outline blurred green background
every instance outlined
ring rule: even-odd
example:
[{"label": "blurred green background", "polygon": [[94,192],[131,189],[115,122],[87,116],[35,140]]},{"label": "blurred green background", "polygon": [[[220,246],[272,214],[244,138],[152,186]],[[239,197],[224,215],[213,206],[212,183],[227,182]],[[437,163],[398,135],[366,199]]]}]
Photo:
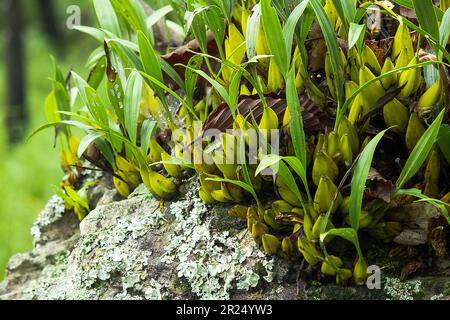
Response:
[{"label": "blurred green background", "polygon": [[[27,143],[20,142],[12,146],[8,144],[5,121],[7,85],[6,64],[6,28],[2,24],[0,31],[0,117],[2,123],[0,129],[0,282],[3,278],[5,266],[8,260],[13,254],[30,250],[32,245],[30,233],[30,229],[34,220],[53,192],[53,185],[58,185],[62,172],[59,166],[59,151],[53,148],[53,132],[50,130],[38,135]],[[91,13],[89,0],[76,1],[64,0],[51,0],[56,18],[56,26],[60,31],[61,38],[53,39],[46,34],[42,25],[43,19],[38,9],[39,0],[22,0],[23,18],[23,36],[25,56],[25,92],[27,112],[29,116],[28,133],[45,123],[44,105],[45,97],[51,89],[51,83],[48,79],[53,76],[52,63],[50,59],[50,54],[55,56],[64,73],[70,72],[71,67],[82,75],[86,75],[87,71],[84,66],[89,54],[97,44],[87,36],[66,28],[67,8],[71,5],[81,6],[81,25],[92,25],[94,20]],[[12,13],[6,12],[5,0],[1,0],[0,7],[1,16]]]}]

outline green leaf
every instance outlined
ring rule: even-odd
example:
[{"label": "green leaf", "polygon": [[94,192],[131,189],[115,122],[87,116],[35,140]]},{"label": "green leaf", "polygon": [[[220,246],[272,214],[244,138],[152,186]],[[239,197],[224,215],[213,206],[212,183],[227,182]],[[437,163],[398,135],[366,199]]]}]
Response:
[{"label": "green leaf", "polygon": [[133,144],[137,144],[137,134],[138,120],[140,113],[140,106],[142,91],[143,80],[141,76],[137,71],[133,71],[130,76],[127,82],[125,91],[124,108],[124,124],[127,131],[130,139]]},{"label": "green leaf", "polygon": [[226,29],[224,23],[225,22],[221,16],[218,8],[214,7],[210,7],[204,14],[204,18],[208,26],[210,31],[211,31],[216,42],[222,59],[225,58],[222,44],[224,43],[225,35],[225,31]]},{"label": "green leaf", "polygon": [[144,69],[141,61],[136,53],[138,50],[137,46],[133,43],[120,39],[112,39],[108,41],[109,45],[117,52],[121,59],[123,64],[127,65],[127,58],[135,68],[140,71]]},{"label": "green leaf", "polygon": [[93,88],[97,90],[97,89],[103,80],[105,74],[106,66],[106,56],[102,56],[104,57],[100,58],[96,65],[90,70],[90,72],[88,80],[88,84]]},{"label": "green leaf", "polygon": [[399,5],[409,9],[414,9],[414,7],[412,1],[413,0],[393,0],[393,2],[398,4]]},{"label": "green leaf", "polygon": [[27,139],[28,142],[31,139],[37,134],[47,129],[56,127],[61,126],[72,126],[88,132],[88,131],[93,130],[93,127],[86,125],[85,124],[78,121],[67,120],[63,120],[58,122],[46,124],[40,127],[33,132]]},{"label": "green leaf", "polygon": [[102,134],[98,133],[90,133],[82,138],[79,144],[78,150],[77,153],[77,157],[81,159],[82,156],[86,150],[91,144],[92,143],[99,138],[102,137]]},{"label": "green leaf", "polygon": [[54,92],[53,89],[46,98],[45,101],[45,111],[46,117],[48,122],[57,122],[61,120],[60,114],[58,112],[58,107]]},{"label": "green leaf", "polygon": [[201,7],[193,13],[192,14],[192,21],[191,28],[202,52],[207,53],[207,42],[206,31],[205,22],[203,16],[204,10],[206,10],[206,7]]},{"label": "green leaf", "polygon": [[[413,0],[393,0],[391,1],[397,4],[406,8],[414,10]],[[434,10],[439,21],[440,20],[441,20],[443,16],[443,11],[439,8],[435,6],[434,5]]]},{"label": "green leaf", "polygon": [[212,0],[215,4],[217,6],[221,9],[224,16],[229,21],[231,21],[233,13],[233,11],[235,7],[235,0]]},{"label": "green leaf", "polygon": [[186,92],[185,83],[181,78],[174,68],[161,57],[159,57],[159,61],[160,65],[162,71],[174,81],[182,90]]},{"label": "green leaf", "polygon": [[[149,75],[144,72],[140,72],[141,75],[152,83],[154,84],[165,91],[170,94],[177,100],[198,120],[198,117],[196,113],[188,103],[175,92],[163,83],[160,81]],[[167,109],[167,105],[164,105],[166,114],[171,112]]]},{"label": "green leaf", "polygon": [[143,154],[147,155],[149,150],[149,145],[151,137],[156,128],[157,124],[156,121],[155,121],[147,119],[143,122],[141,130],[141,149],[143,153]]},{"label": "green leaf", "polygon": [[87,58],[86,66],[88,69],[92,69],[98,62],[101,58],[106,56],[105,53],[104,49],[104,45],[98,47],[93,51],[92,51],[88,59]]},{"label": "green leaf", "polygon": [[87,105],[90,112],[95,120],[106,130],[109,126],[109,120],[107,112],[104,104],[103,103],[96,90],[89,86],[85,87],[85,91],[88,103]]},{"label": "green leaf", "polygon": [[105,29],[120,37],[121,35],[121,31],[118,19],[113,7],[112,6],[110,0],[92,0],[92,4],[93,4],[96,16],[99,24],[102,29]]},{"label": "green leaf", "polygon": [[114,154],[110,145],[105,138],[98,138],[95,142],[100,151],[105,158],[114,170],[116,170],[116,166]]},{"label": "green leaf", "polygon": [[438,136],[441,125],[445,112],[443,109],[438,116],[433,122],[420,139],[411,153],[396,183],[397,189],[401,189],[420,169],[426,160],[435,143]]},{"label": "green leaf", "polygon": [[353,229],[356,231],[359,229],[359,223],[360,217],[363,198],[367,179],[368,175],[372,162],[375,150],[378,144],[388,129],[381,132],[375,137],[369,143],[362,152],[354,169],[351,185],[351,189],[349,206],[350,212],[350,223]]},{"label": "green leaf", "polygon": [[232,75],[231,82],[229,88],[229,106],[230,106],[233,117],[237,116],[236,115],[236,106],[238,105],[238,101],[240,92],[240,88],[241,80],[243,72],[244,71],[240,70],[235,72]]},{"label": "green leaf", "polygon": [[299,201],[303,204],[303,198],[295,180],[295,179],[288,167],[283,163],[285,162],[280,162],[279,165],[277,175],[282,178],[283,181],[287,186],[297,197]]},{"label": "green leaf", "polygon": [[446,124],[445,124],[441,126],[438,137],[438,143],[441,150],[445,158],[450,165],[450,126]]},{"label": "green leaf", "polygon": [[444,15],[440,28],[440,40],[439,42],[442,47],[446,47],[447,44],[449,40],[450,34],[450,8],[448,8]]},{"label": "green leaf", "polygon": [[163,77],[158,57],[148,38],[139,30],[137,34],[138,40],[139,50],[141,57],[142,64],[146,73],[154,77],[163,83]]},{"label": "green leaf", "polygon": [[58,81],[54,80],[53,83],[53,90],[58,107],[59,110],[64,111],[70,111],[70,98],[67,91],[66,87]]},{"label": "green leaf", "polygon": [[273,154],[269,154],[262,157],[258,166],[255,172],[255,176],[261,174],[265,169],[269,168],[277,174],[289,188],[298,198],[302,203],[303,201],[300,190],[299,190],[294,177],[286,165],[283,160],[291,166],[294,170],[301,178],[303,183],[307,182],[306,177],[306,173],[302,165],[297,158],[291,157],[282,157],[278,155]]},{"label": "green leaf", "polygon": [[438,20],[432,0],[412,0],[412,1],[416,15],[421,27],[432,36],[435,40],[439,41],[440,37],[439,36],[439,25]]},{"label": "green leaf", "polygon": [[186,68],[185,73],[185,91],[186,95],[189,99],[191,104],[193,103],[193,98],[194,94],[197,84],[198,78],[198,74],[192,70],[199,70],[203,62],[203,57],[199,55],[195,55],[189,60],[188,64],[189,68]]},{"label": "green leaf", "polygon": [[105,38],[105,33],[100,29],[92,27],[84,26],[74,26],[73,29],[78,31],[82,32],[91,36],[95,39],[100,42],[104,42]]},{"label": "green leaf", "polygon": [[309,198],[311,198],[311,196],[309,190],[308,182],[306,173],[306,169],[298,158],[294,157],[284,157],[283,159],[295,172],[300,178],[302,181],[304,185],[304,187],[307,193]]},{"label": "green leaf", "polygon": [[335,76],[336,82],[336,91],[338,106],[338,115],[342,101],[343,97],[344,83],[341,64],[340,59],[340,50],[339,46],[335,32],[323,7],[319,0],[310,0],[312,7],[316,14],[318,22],[322,30],[331,60],[331,64],[333,72]]},{"label": "green leaf", "polygon": [[108,116],[104,105],[97,93],[94,89],[87,84],[87,82],[74,72],[71,73],[74,79],[80,95],[83,101],[87,107],[95,122],[104,128],[109,128],[109,123]]},{"label": "green leaf", "polygon": [[152,13],[147,19],[147,26],[150,30],[156,23],[162,19],[168,14],[173,11],[173,9],[170,5],[166,5],[166,6],[160,8]]},{"label": "green leaf", "polygon": [[112,3],[116,12],[120,14],[129,24],[135,31],[142,31],[146,36],[151,37],[146,21],[147,18],[144,10],[139,0],[111,0],[111,4]]},{"label": "green leaf", "polygon": [[353,0],[341,0],[345,18],[348,22],[349,23],[353,23],[355,20],[356,14],[356,10],[355,1]]},{"label": "green leaf", "polygon": [[290,15],[283,28],[283,35],[285,42],[286,48],[291,48],[292,46],[294,34],[296,27],[306,8],[307,8],[308,2],[309,1],[305,0],[301,2],[300,2],[292,12]]},{"label": "green leaf", "polygon": [[295,82],[295,66],[292,66],[287,76],[286,83],[286,96],[288,107],[291,117],[291,125],[290,132],[291,130],[292,141],[297,158],[299,159],[304,169],[307,167],[306,142],[305,134],[303,126],[303,121],[301,112],[301,108],[296,87]]},{"label": "green leaf", "polygon": [[332,2],[341,20],[344,24],[345,30],[349,30],[349,24],[353,22],[354,22],[355,17],[356,13],[356,9],[354,0],[332,0]]},{"label": "green leaf", "polygon": [[251,191],[249,191],[257,202],[258,206],[262,206],[256,192],[253,186],[252,180],[251,180],[246,159],[246,147],[245,138],[243,134],[240,134],[240,136],[238,142],[238,159],[240,160],[242,173],[245,182]]},{"label": "green leaf", "polygon": [[230,103],[230,99],[228,91],[219,82],[212,78],[203,71],[201,70],[195,70],[187,66],[186,68],[191,70],[201,76],[209,82],[219,94],[223,100],[225,102],[231,107]]},{"label": "green leaf", "polygon": [[290,63],[290,58],[291,56],[290,51],[286,46],[280,22],[278,18],[276,10],[270,5],[270,0],[261,0],[262,21],[267,42],[267,43],[271,52],[274,56],[274,59],[282,75],[286,76],[288,72]]},{"label": "green leaf", "polygon": [[107,71],[108,76],[107,83],[107,87],[108,97],[116,115],[121,123],[125,122],[124,121],[123,101],[124,97],[124,91],[122,82],[122,78],[119,74],[120,72],[124,72],[123,67],[120,60],[112,52],[110,57],[112,66],[107,66]]},{"label": "green leaf", "polygon": [[358,52],[361,52],[361,48],[364,40],[364,36],[366,29],[366,25],[352,23],[350,24],[349,37],[349,50],[353,48],[355,45],[358,50]]},{"label": "green leaf", "polygon": [[257,176],[263,171],[268,168],[272,168],[273,171],[277,171],[277,169],[273,169],[272,167],[282,161],[283,157],[273,154],[268,154],[270,155],[266,155],[261,159],[259,164],[255,172],[255,176]]},{"label": "green leaf", "polygon": [[261,8],[259,2],[253,9],[253,13],[249,18],[247,24],[246,36],[246,40],[247,58],[252,59],[256,54],[256,48],[259,29],[260,25],[261,17]]},{"label": "green leaf", "polygon": [[322,243],[327,237],[328,236],[337,236],[342,238],[352,243],[355,247],[358,253],[358,257],[362,257],[362,252],[360,246],[358,237],[357,233],[354,229],[350,228],[342,228],[338,229],[332,229],[327,232],[320,235],[320,239]]}]

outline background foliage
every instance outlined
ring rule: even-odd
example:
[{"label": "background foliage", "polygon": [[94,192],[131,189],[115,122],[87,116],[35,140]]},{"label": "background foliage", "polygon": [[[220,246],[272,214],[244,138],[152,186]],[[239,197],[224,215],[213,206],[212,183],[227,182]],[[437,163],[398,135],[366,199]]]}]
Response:
[{"label": "background foliage", "polygon": [[[29,231],[35,218],[53,192],[52,185],[58,185],[62,174],[58,161],[59,153],[57,149],[52,149],[52,132],[47,132],[38,136],[28,143],[23,143],[13,147],[8,147],[4,122],[6,93],[5,64],[5,29],[0,26],[0,118],[2,122],[0,129],[0,193],[0,281],[3,277],[5,266],[10,256],[18,252],[23,252],[31,249],[31,237]],[[51,86],[51,82],[46,80],[52,73],[52,63],[50,57],[50,52],[56,56],[60,64],[66,73],[71,67],[86,73],[84,68],[85,58],[83,48],[92,49],[93,45],[90,39],[81,35],[76,31],[70,31],[65,28],[66,10],[69,5],[76,4],[82,8],[82,22],[88,24],[92,19],[88,0],[78,1],[62,0],[54,1],[58,24],[63,36],[58,43],[52,43],[43,32],[40,23],[40,18],[37,13],[35,1],[28,0],[23,3],[24,11],[26,62],[26,98],[30,121],[29,127],[31,131],[45,121],[43,104],[46,96]],[[77,51],[68,45],[73,41],[77,42]],[[0,12],[5,15],[4,4],[3,0],[0,4]]]}]

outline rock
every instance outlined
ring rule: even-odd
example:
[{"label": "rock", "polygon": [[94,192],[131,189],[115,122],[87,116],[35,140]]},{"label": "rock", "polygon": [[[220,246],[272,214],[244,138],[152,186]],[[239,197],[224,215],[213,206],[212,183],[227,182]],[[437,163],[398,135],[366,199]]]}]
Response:
[{"label": "rock", "polygon": [[[252,292],[263,283],[275,285],[288,270],[285,262],[266,257],[254,244],[249,234],[241,229],[231,229],[222,221],[231,220],[222,211],[220,215],[211,214],[209,209],[196,195],[196,183],[192,183],[187,195],[177,201],[162,203],[140,188],[129,199],[104,205],[99,200],[99,205],[74,230],[71,220],[72,214],[63,210],[61,200],[52,198],[33,228],[36,235],[35,248],[31,253],[14,256],[9,263],[6,279],[0,290],[0,299],[208,299],[212,298],[229,299],[238,291]],[[58,228],[63,231],[60,237],[56,237]],[[66,230],[72,230],[71,238]]]},{"label": "rock", "polygon": [[370,290],[365,287],[343,287],[334,285],[332,279],[323,279],[322,283],[301,278],[298,263],[289,263],[279,257],[267,257],[255,244],[250,234],[246,231],[245,222],[229,218],[226,206],[207,207],[197,196],[198,182],[190,181],[180,190],[185,190],[183,195],[173,201],[161,202],[150,195],[142,185],[126,200],[111,202],[115,197],[106,188],[102,191],[105,196],[99,196],[94,210],[79,224],[74,214],[65,210],[61,199],[53,197],[40,215],[33,228],[35,248],[29,253],[17,255],[10,260],[5,281],[0,286],[0,299],[397,299],[426,298],[441,299],[449,297],[450,283],[448,273],[402,283],[391,274],[393,260],[383,252],[376,254],[383,272],[380,290]]}]

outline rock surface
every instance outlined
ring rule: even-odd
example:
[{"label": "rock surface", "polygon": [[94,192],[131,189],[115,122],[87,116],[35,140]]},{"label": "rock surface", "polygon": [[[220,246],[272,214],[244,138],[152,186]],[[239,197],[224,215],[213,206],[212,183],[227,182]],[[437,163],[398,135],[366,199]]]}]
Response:
[{"label": "rock surface", "polygon": [[327,285],[313,280],[303,280],[296,263],[289,263],[278,257],[267,257],[255,244],[245,227],[245,222],[229,218],[226,206],[207,207],[198,199],[196,182],[190,182],[181,188],[183,195],[175,201],[163,203],[154,198],[142,187],[138,188],[128,200],[116,201],[117,194],[101,185],[91,193],[98,196],[95,202],[96,207],[81,224],[74,215],[64,209],[62,200],[54,195],[33,226],[34,249],[28,253],[16,255],[10,260],[5,281],[0,284],[0,299],[335,299],[444,299],[450,297],[450,270],[448,259],[441,262],[443,272],[432,277],[426,277],[402,283],[387,271],[395,269],[395,262],[387,258],[382,249],[372,252],[374,259],[380,259],[380,266],[384,270],[380,289],[369,290],[365,287]]}]

